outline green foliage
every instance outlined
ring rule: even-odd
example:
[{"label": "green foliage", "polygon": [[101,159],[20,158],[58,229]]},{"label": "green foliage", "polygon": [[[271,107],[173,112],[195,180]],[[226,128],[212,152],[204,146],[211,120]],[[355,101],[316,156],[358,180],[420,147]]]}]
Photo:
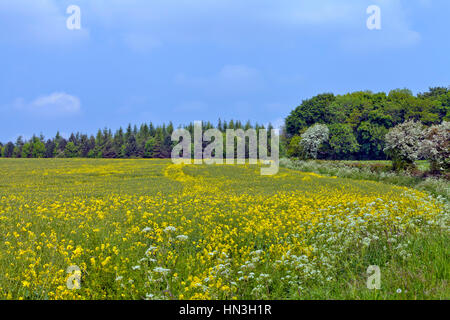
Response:
[{"label": "green foliage", "polygon": [[144,157],[147,158],[153,158],[155,154],[156,139],[152,137],[146,142],[145,147],[145,152]]},{"label": "green foliage", "polygon": [[31,158],[32,156],[33,147],[32,149],[32,143],[25,143],[22,148],[22,153],[21,157],[24,158]]},{"label": "green foliage", "polygon": [[329,125],[330,134],[329,143],[333,156],[339,159],[343,159],[350,158],[352,154],[358,152],[360,147],[353,133],[352,129],[349,125],[337,124]]},{"label": "green foliage", "polygon": [[[329,143],[322,143],[317,155],[321,159],[371,159],[376,160],[387,159],[385,137],[388,130],[408,120],[415,120],[427,126],[436,125],[444,121],[450,121],[450,89],[443,87],[436,87],[415,96],[407,89],[398,89],[385,93],[373,93],[369,91],[361,91],[340,95],[329,93],[320,94],[304,101],[289,114],[282,129],[280,153],[292,157],[303,157],[303,151],[299,145],[301,135],[309,128],[316,124],[324,124],[334,129],[334,135]],[[171,134],[175,128],[172,123],[156,126],[151,123],[145,123],[138,127],[129,125],[125,131],[121,128],[113,134],[110,129],[99,130],[95,136],[77,133],[72,133],[68,141],[58,133],[55,137],[46,141],[41,137],[26,141],[20,136],[15,143],[11,142],[4,144],[0,150],[3,157],[65,157],[112,158],[169,158],[174,145],[171,140]],[[223,132],[227,129],[246,129],[253,128],[257,130],[265,127],[256,124],[252,126],[250,122],[226,121],[220,119],[216,127]],[[193,134],[194,125],[191,123],[183,127]],[[204,122],[204,130],[214,127],[210,122]],[[69,151],[65,150],[70,142]]]},{"label": "green foliage", "polygon": [[287,149],[287,153],[288,157],[293,157],[298,158],[302,157],[303,151],[302,153],[302,148],[300,144],[301,140],[301,137],[297,135],[290,140],[290,141],[289,145]]},{"label": "green foliage", "polygon": [[105,143],[102,150],[102,157],[105,158],[116,158],[117,156],[116,150],[115,150],[113,142],[111,139],[108,139]]},{"label": "green foliage", "polygon": [[302,104],[292,111],[290,115],[286,119],[286,132],[288,136],[292,137],[316,123],[328,123],[333,120],[331,118],[332,114],[330,106],[335,99],[334,95],[330,93],[325,93],[303,101]]},{"label": "green foliage", "polygon": [[64,155],[68,158],[72,158],[77,157],[78,153],[78,149],[73,142],[68,142],[66,146],[64,151]]},{"label": "green foliage", "polygon": [[361,143],[360,154],[363,159],[381,159],[385,158],[384,152],[383,152],[385,141],[384,142],[385,136],[388,130],[385,126],[376,124],[369,121],[365,121],[360,124],[357,130],[358,140]]},{"label": "green foliage", "polygon": [[55,153],[56,145],[54,141],[52,140],[47,140],[46,144],[45,145],[45,158],[51,158],[53,157]]},{"label": "green foliage", "polygon": [[308,128],[317,123],[332,125],[348,125],[353,132],[356,142],[351,137],[347,130],[345,135],[341,128],[340,133],[352,142],[349,148],[345,148],[344,144],[334,139],[335,149],[330,145],[322,149],[322,156],[328,159],[386,159],[384,138],[389,129],[408,120],[415,120],[427,126],[440,123],[450,118],[450,88],[439,87],[431,89],[427,92],[414,96],[409,89],[400,89],[392,90],[387,94],[383,92],[375,93],[368,91],[361,91],[335,96],[331,94],[320,94],[310,99],[303,101],[301,105],[294,109],[285,120],[286,140],[286,145],[290,147],[290,141],[296,136],[300,135]]},{"label": "green foliage", "polygon": [[44,158],[46,149],[44,144],[42,141],[35,139],[37,140],[33,143],[32,150],[32,157],[35,158]]},{"label": "green foliage", "polygon": [[14,144],[12,142],[8,142],[3,148],[2,152],[2,156],[6,158],[11,158],[13,156],[14,148]]},{"label": "green foliage", "polygon": [[[22,137],[18,137],[15,143],[9,142],[4,145],[0,143],[0,156],[6,157],[25,158],[71,158],[75,157],[90,158],[170,158],[172,150],[175,144],[170,138],[175,128],[170,121],[169,124],[155,127],[152,123],[148,124],[143,123],[140,127],[128,125],[125,131],[121,128],[113,134],[109,128],[99,129],[95,136],[77,133],[72,133],[67,141],[58,131],[54,138],[45,141],[42,135],[39,138],[35,136],[28,141],[24,141]],[[246,130],[252,128],[258,130],[262,127],[257,124],[253,126],[249,121],[244,125],[239,121],[232,121],[228,122],[220,120],[217,127],[224,131],[227,128],[244,129]],[[210,122],[204,122],[203,126],[203,130],[215,128]],[[193,137],[193,123],[184,127]],[[273,128],[269,123],[269,129]],[[208,144],[205,142],[203,148]],[[279,148],[284,152],[283,147]]]},{"label": "green foliage", "polygon": [[128,157],[136,157],[137,153],[137,148],[136,139],[134,135],[135,134],[130,134],[127,140],[127,142],[125,146],[125,156]]}]

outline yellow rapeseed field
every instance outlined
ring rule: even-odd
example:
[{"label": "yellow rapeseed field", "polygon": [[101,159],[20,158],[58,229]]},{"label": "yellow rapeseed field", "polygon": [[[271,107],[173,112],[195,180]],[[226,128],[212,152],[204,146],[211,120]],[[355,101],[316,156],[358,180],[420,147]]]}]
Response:
[{"label": "yellow rapeseed field", "polygon": [[[323,286],[336,280],[343,268],[352,268],[351,258],[369,249],[383,236],[392,245],[380,249],[408,258],[408,247],[400,241],[404,235],[421,232],[422,226],[441,224],[445,209],[442,203],[422,192],[375,182],[348,180],[283,169],[275,176],[261,176],[258,166],[204,165],[175,165],[167,160],[3,159],[0,164],[0,299],[298,299],[313,286]],[[67,273],[69,266],[79,266],[80,273]]]}]

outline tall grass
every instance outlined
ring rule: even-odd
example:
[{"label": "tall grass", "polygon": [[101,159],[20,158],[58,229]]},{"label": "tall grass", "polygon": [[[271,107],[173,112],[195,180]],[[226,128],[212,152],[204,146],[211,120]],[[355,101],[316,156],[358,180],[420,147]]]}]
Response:
[{"label": "tall grass", "polygon": [[[402,186],[414,188],[418,190],[425,191],[437,197],[441,197],[450,202],[450,183],[448,180],[431,177],[424,178],[406,173],[398,173],[390,171],[388,162],[385,161],[377,163],[380,165],[374,167],[375,162],[371,162],[372,165],[363,165],[355,166],[355,162],[323,161],[312,161],[293,160],[285,158],[280,160],[280,166],[305,172],[312,172],[330,176],[336,176],[342,178],[346,178],[358,180],[366,180],[377,181]],[[420,163],[418,168],[426,169],[426,164]]]},{"label": "tall grass", "polygon": [[[305,161],[285,159],[281,159],[280,166],[305,172],[312,172],[332,176],[357,180],[369,180],[413,188],[427,192],[440,200],[444,206],[444,215],[438,224],[425,227],[417,234],[411,234],[400,232],[396,241],[391,242],[389,237],[381,237],[374,241],[364,250],[355,247],[346,252],[341,252],[348,262],[342,266],[325,286],[312,284],[307,292],[300,297],[306,299],[326,298],[331,299],[393,299],[397,300],[420,299],[450,299],[450,267],[449,262],[450,250],[448,244],[449,239],[448,216],[450,209],[450,189],[448,180],[428,177],[424,178],[403,173],[395,173],[390,170],[390,163],[386,161],[375,162],[325,161]],[[376,265],[381,267],[381,290],[367,290],[364,282],[367,278],[366,269],[368,265]],[[417,164],[418,170],[425,171],[429,169],[428,163],[421,162]],[[402,245],[404,249],[393,253],[392,248],[400,248]]]}]

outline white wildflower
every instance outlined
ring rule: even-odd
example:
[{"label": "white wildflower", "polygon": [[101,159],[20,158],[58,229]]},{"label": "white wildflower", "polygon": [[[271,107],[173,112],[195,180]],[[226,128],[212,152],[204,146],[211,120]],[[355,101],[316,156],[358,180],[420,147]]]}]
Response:
[{"label": "white wildflower", "polygon": [[188,240],[188,236],[184,235],[178,235],[176,238],[181,241],[185,241]]},{"label": "white wildflower", "polygon": [[157,267],[153,269],[154,272],[161,273],[167,273],[171,271],[172,270],[160,267]]},{"label": "white wildflower", "polygon": [[164,231],[164,232],[168,233],[169,232],[175,232],[177,229],[176,228],[172,226],[169,226],[165,228]]}]

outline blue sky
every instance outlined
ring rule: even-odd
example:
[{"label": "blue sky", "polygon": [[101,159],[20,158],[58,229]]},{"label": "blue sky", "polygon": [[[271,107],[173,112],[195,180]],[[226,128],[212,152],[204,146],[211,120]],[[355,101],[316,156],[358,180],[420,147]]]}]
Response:
[{"label": "blue sky", "polygon": [[[323,92],[342,93],[359,90],[385,91],[407,87],[416,92],[424,91],[430,86],[450,86],[449,31],[450,0],[312,0],[308,1],[262,0],[48,0],[0,0],[0,141],[15,140],[19,134],[29,138],[33,133],[53,136],[58,130],[65,135],[73,131],[92,133],[105,126],[114,129],[132,123],[173,121],[176,125],[198,120],[236,119],[279,124],[302,100]],[[382,30],[367,30],[368,5],[378,5],[381,10]],[[81,10],[81,30],[67,30],[68,5],[78,5]]]}]

